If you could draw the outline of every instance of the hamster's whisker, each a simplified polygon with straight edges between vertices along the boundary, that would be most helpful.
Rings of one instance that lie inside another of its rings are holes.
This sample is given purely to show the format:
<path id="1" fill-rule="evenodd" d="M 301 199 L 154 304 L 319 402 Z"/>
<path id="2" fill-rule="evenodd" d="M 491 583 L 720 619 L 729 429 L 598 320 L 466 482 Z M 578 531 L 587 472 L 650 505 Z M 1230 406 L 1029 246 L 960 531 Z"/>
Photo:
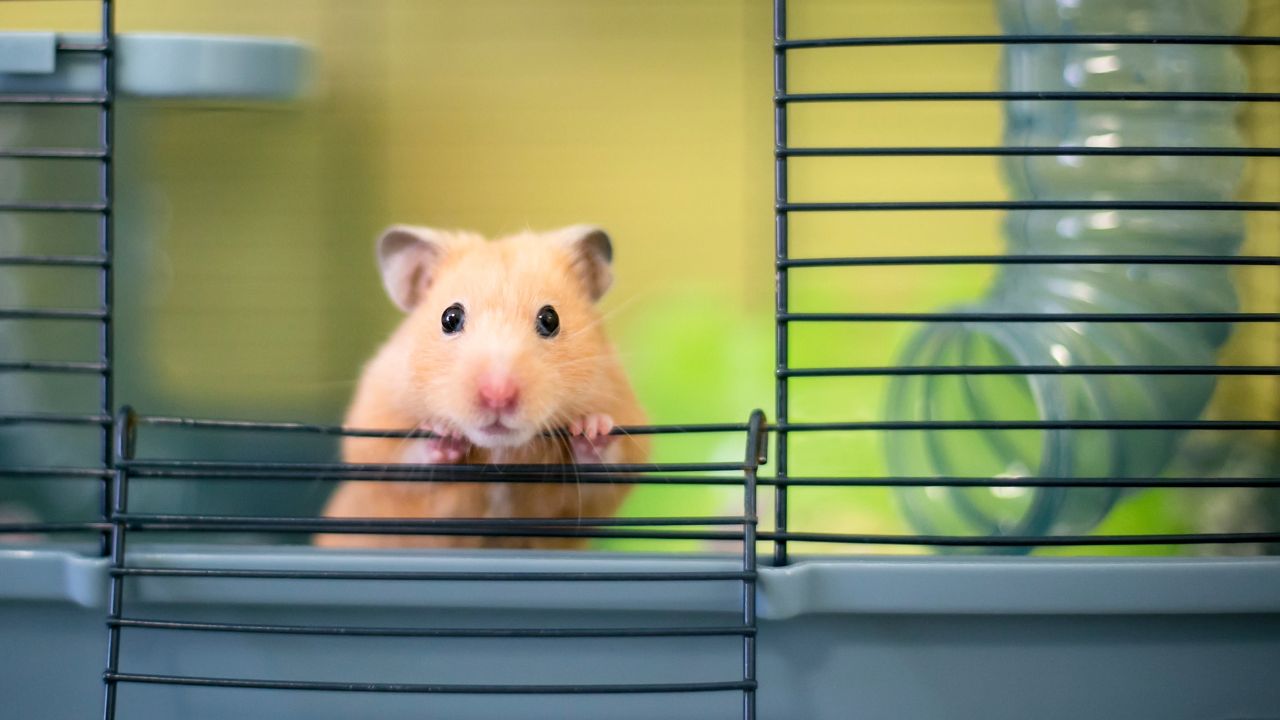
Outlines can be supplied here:
<path id="1" fill-rule="evenodd" d="M 296 381 L 288 383 L 289 387 L 315 388 L 354 387 L 358 381 L 356 377 L 351 379 L 331 380 L 325 380 L 321 379 L 305 381 Z"/>
<path id="2" fill-rule="evenodd" d="M 566 465 L 570 468 L 573 475 L 576 507 L 575 516 L 580 522 L 582 516 L 582 500 L 581 479 L 576 454 L 573 450 L 573 438 L 567 433 L 567 426 L 572 420 L 571 414 L 561 411 L 557 411 L 538 424 L 541 433 L 553 439 L 567 458 Z"/>
<path id="3" fill-rule="evenodd" d="M 652 289 L 645 289 L 645 290 L 634 292 L 629 296 L 618 300 L 608 311 L 599 313 L 601 320 L 608 319 L 620 314 L 624 310 L 631 310 L 633 305 L 644 297 L 656 294 L 656 290 Z"/>
<path id="4" fill-rule="evenodd" d="M 395 445 L 393 457 L 399 462 L 403 462 L 403 455 L 408 443 L 421 438 L 424 433 L 431 432 L 427 425 L 427 421 L 423 420 L 410 429 L 404 436 L 399 438 Z"/>

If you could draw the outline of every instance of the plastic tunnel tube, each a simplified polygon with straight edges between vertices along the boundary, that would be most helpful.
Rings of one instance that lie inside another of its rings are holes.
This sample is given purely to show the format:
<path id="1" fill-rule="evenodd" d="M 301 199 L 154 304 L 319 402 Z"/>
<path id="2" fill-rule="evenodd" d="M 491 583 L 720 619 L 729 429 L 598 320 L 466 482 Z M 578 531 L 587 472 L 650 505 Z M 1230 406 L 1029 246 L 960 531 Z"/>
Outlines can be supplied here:
<path id="1" fill-rule="evenodd" d="M 1214 391 L 1215 379 L 1209 375 L 1013 374 L 894 377 L 889 389 L 887 416 L 902 421 L 965 420 L 1196 420 Z M 1014 322 L 954 322 L 927 324 L 904 348 L 899 365 L 1012 365 L 1083 366 L 1212 365 L 1231 328 L 1226 323 Z M 1181 433 L 1171 430 L 998 430 L 889 433 L 885 447 L 893 475 L 1019 477 L 1142 477 L 1161 473 L 1176 451 Z M 1236 311 L 1237 299 L 1227 265 L 1094 264 L 1005 264 L 985 297 L 955 312 L 1082 313 L 1220 313 Z M 1003 49 L 1003 86 L 1011 91 L 1241 92 L 1247 89 L 1246 66 L 1230 45 L 1156 44 L 1010 44 Z M 1005 104 L 1004 144 L 1008 146 L 1117 147 L 1243 147 L 1235 102 L 1109 101 L 1016 101 Z M 1003 230 L 1009 255 L 1238 255 L 1244 236 L 1243 212 L 1177 210 L 1017 210 L 1008 214 Z M 1015 200 L 1231 201 L 1244 179 L 1243 157 L 1045 155 L 1005 157 L 1002 173 Z M 1126 492 L 1116 488 L 901 488 L 897 494 L 907 520 L 920 533 L 933 534 L 1028 535 L 1088 533 Z M 1232 34 L 1241 30 L 1248 0 L 1150 2 L 1145 0 L 1000 0 L 1000 21 L 1006 34 Z"/>

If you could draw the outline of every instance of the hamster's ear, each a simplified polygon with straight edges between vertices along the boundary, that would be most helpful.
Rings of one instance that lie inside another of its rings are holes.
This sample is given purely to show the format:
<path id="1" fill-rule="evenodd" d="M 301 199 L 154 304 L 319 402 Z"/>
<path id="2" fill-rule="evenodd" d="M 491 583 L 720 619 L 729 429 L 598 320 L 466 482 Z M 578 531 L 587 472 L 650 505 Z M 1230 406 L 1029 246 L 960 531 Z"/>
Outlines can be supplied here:
<path id="1" fill-rule="evenodd" d="M 587 225 L 576 225 L 553 232 L 554 238 L 570 250 L 574 265 L 574 269 L 582 279 L 592 300 L 599 300 L 611 286 L 613 279 L 611 264 L 613 255 L 611 239 L 605 231 L 598 227 Z"/>
<path id="2" fill-rule="evenodd" d="M 386 291 L 395 304 L 407 313 L 419 302 L 432 280 L 435 270 L 444 254 L 445 246 L 443 234 L 430 228 L 398 225 L 386 229 L 377 242 L 377 260 Z"/>

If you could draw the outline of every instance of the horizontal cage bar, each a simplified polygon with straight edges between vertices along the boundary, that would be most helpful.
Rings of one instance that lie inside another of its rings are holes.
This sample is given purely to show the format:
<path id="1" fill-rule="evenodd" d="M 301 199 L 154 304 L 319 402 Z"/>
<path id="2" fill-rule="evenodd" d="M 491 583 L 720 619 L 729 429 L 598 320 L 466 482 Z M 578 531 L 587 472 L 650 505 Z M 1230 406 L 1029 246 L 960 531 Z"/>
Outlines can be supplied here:
<path id="1" fill-rule="evenodd" d="M 697 683 L 521 685 L 381 683 L 305 681 L 282 681 L 121 673 L 106 672 L 103 677 L 106 682 L 175 684 L 192 686 L 345 692 L 438 694 L 471 694 L 488 695 L 607 694 L 725 692 L 730 691 L 753 690 L 757 687 L 754 681 L 705 682 Z"/>
<path id="2" fill-rule="evenodd" d="M 826 431 L 900 430 L 911 431 L 942 430 L 1234 430 L 1280 430 L 1280 421 L 1200 420 L 1039 420 L 1013 421 L 932 420 L 928 421 L 883 421 L 783 423 L 775 428 L 787 432 Z"/>
<path id="3" fill-rule="evenodd" d="M 1066 366 L 1052 365 L 967 365 L 959 366 L 945 365 L 941 366 L 905 366 L 802 368 L 781 368 L 776 371 L 777 377 L 792 378 L 809 378 L 958 375 L 1168 375 L 1265 376 L 1280 375 L 1280 366 L 1233 366 L 1201 365 L 1197 366 L 1153 365 Z"/>
<path id="4" fill-rule="evenodd" d="M 1233 323 L 1280 322 L 1280 313 L 1032 313 L 1004 312 L 910 312 L 906 313 L 779 313 L 776 317 L 779 322 L 793 323 L 800 322 L 1058 322 L 1126 322 Z"/>
<path id="5" fill-rule="evenodd" d="M 783 158 L 844 157 L 936 157 L 959 156 L 1116 156 L 1122 157 L 1143 156 L 1250 157 L 1280 157 L 1280 147 L 1202 147 L 1168 146 L 1093 147 L 1069 146 L 952 146 L 898 147 L 775 147 L 775 155 Z"/>
<path id="6" fill-rule="evenodd" d="M 435 628 L 283 625 L 178 621 L 122 618 L 118 620 L 108 620 L 109 626 L 164 630 L 300 635 L 343 636 L 469 638 L 621 638 L 644 637 L 746 636 L 756 634 L 756 628 L 747 626 L 672 627 L 634 628 Z"/>
<path id="7" fill-rule="evenodd" d="M 29 477 L 78 479 L 85 478 L 99 479 L 113 477 L 113 471 L 105 468 L 51 467 L 8 467 L 0 466 L 0 478 L 16 478 Z"/>
<path id="8" fill-rule="evenodd" d="M 1105 265 L 1120 264 L 1280 266 L 1280 256 L 1234 255 L 1166 255 L 1057 254 L 1053 255 L 960 255 L 794 258 L 779 259 L 775 265 L 782 269 L 826 267 L 896 266 L 966 265 Z"/>
<path id="9" fill-rule="evenodd" d="M 34 361 L 24 361 L 22 362 L 0 362 L 0 373 L 10 372 L 89 374 L 102 374 L 108 371 L 106 363 L 88 362 Z"/>
<path id="10" fill-rule="evenodd" d="M 111 49 L 109 44 L 100 42 L 81 42 L 65 40 L 59 40 L 56 46 L 57 51 L 67 53 L 110 54 Z"/>
<path id="11" fill-rule="evenodd" d="M 0 308 L 0 320 L 43 320 L 66 321 L 102 321 L 108 318 L 108 313 L 104 310 L 38 309 Z"/>
<path id="12" fill-rule="evenodd" d="M 23 523 L 0 523 L 0 535 L 13 534 L 60 534 L 82 532 L 103 532 L 111 530 L 113 526 L 109 523 L 85 521 L 86 522 L 53 522 L 43 523 L 39 522 Z"/>
<path id="13" fill-rule="evenodd" d="M 454 476 L 443 473 L 426 475 L 414 466 L 404 466 L 408 469 L 399 468 L 373 471 L 354 471 L 336 470 L 315 472 L 311 471 L 234 469 L 228 470 L 159 469 L 147 468 L 135 469 L 130 472 L 131 479 L 159 479 L 272 480 L 314 482 L 318 480 L 370 482 L 388 481 L 409 482 L 487 483 L 491 482 L 533 484 L 561 483 L 569 480 L 576 484 L 697 485 L 720 485 L 743 486 L 744 480 L 741 474 L 724 476 L 628 474 L 594 472 L 572 476 L 540 473 L 535 474 L 504 472 L 501 467 L 492 467 L 489 474 L 477 474 Z M 448 466 L 426 466 L 434 469 Z"/>
<path id="14" fill-rule="evenodd" d="M 338 526 L 358 528 L 365 527 L 411 527 L 433 528 L 523 527 L 538 528 L 567 526 L 602 527 L 608 526 L 623 527 L 726 525 L 741 525 L 745 520 L 741 517 L 615 517 L 549 518 L 357 518 L 262 516 L 228 516 L 224 515 L 119 513 L 113 516 L 114 520 L 124 523 L 131 528 L 157 524 L 186 523 L 215 527 L 221 524 L 258 525 L 281 529 L 290 526 Z"/>
<path id="15" fill-rule="evenodd" d="M 1042 483 L 1035 478 L 968 478 L 951 481 L 944 478 L 830 478 L 821 483 L 804 481 L 795 484 L 817 484 L 858 486 L 933 485 L 964 485 L 1001 487 L 1043 484 L 1054 486 L 1089 486 L 1093 485 L 1123 487 L 1141 486 L 1164 487 L 1194 486 L 1213 487 L 1271 487 L 1280 480 L 1258 478 L 1225 478 L 1221 479 L 1191 478 L 1117 478 L 1044 478 Z M 236 474 L 232 475 L 204 474 L 155 473 L 141 476 L 171 479 L 190 477 L 214 480 L 297 480 L 311 482 L 318 480 L 385 481 L 392 480 L 401 482 L 413 479 L 395 476 L 361 477 L 341 476 L 341 478 L 300 475 Z M 685 484 L 707 486 L 742 486 L 742 478 L 712 476 L 656 478 L 647 476 L 631 477 L 610 477 L 586 477 L 579 479 L 582 484 L 620 483 L 641 484 Z M 535 482 L 549 482 L 546 478 L 519 477 L 515 478 L 503 478 L 502 482 L 530 483 Z M 782 483 L 773 478 L 761 477 L 756 481 L 761 485 L 791 484 L 791 477 Z M 465 482 L 468 480 L 442 479 L 443 482 Z M 486 478 L 474 482 L 490 482 Z M 0 470 L 0 477 L 6 473 Z"/>
<path id="16" fill-rule="evenodd" d="M 1126 536 L 886 536 L 879 534 L 819 533 L 793 532 L 779 533 L 760 529 L 755 538 L 760 541 L 812 542 L 850 544 L 908 544 L 912 546 L 1014 547 L 1049 546 L 1137 546 L 1161 544 L 1220 544 L 1280 542 L 1280 533 L 1208 533 L 1134 534 Z M 0 534 L 103 532 L 111 529 L 111 523 L 0 523 Z M 527 533 L 512 533 L 510 537 L 613 537 L 651 539 L 735 539 L 741 541 L 743 533 L 718 533 L 712 537 L 690 537 L 696 533 L 671 533 L 655 538 L 645 533 L 623 534 L 544 534 Z M 261 576 L 217 573 L 196 575 L 190 577 L 259 578 Z M 176 524 L 172 527 L 155 526 L 155 530 L 199 529 Z M 443 529 L 437 534 L 483 534 L 487 533 L 449 532 Z M 221 528 L 247 531 L 261 527 Z M 121 575 L 134 574 L 124 568 L 119 570 Z M 376 579 L 426 579 L 422 578 L 371 578 Z M 330 534 L 339 530 L 326 529 Z M 675 581 L 681 578 L 662 578 Z"/>
<path id="17" fill-rule="evenodd" d="M 0 149 L 0 159 L 46 159 L 101 160 L 109 158 L 109 154 L 105 150 L 85 148 L 30 148 L 28 149 Z"/>
<path id="18" fill-rule="evenodd" d="M 0 212 L 64 213 L 70 214 L 79 213 L 88 213 L 103 214 L 109 210 L 109 206 L 104 203 L 80 202 L 0 202 Z"/>
<path id="19" fill-rule="evenodd" d="M 348 524 L 333 518 L 320 518 L 308 524 L 276 522 L 272 523 L 200 522 L 195 521 L 151 522 L 129 522 L 124 525 L 132 532 L 158 531 L 173 532 L 253 532 L 286 534 L 303 533 L 483 537 L 600 538 L 619 539 L 740 541 L 743 537 L 742 532 L 724 531 L 705 531 L 622 529 L 583 527 L 512 527 L 467 525 L 455 526 L 434 525 L 421 522 Z"/>
<path id="20" fill-rule="evenodd" d="M 141 425 L 246 431 L 309 432 L 313 433 L 365 437 L 435 437 L 432 433 L 411 429 L 392 430 L 351 428 L 342 426 L 289 422 L 271 422 L 191 418 L 164 416 L 136 416 L 136 422 Z M 744 423 L 702 423 L 697 424 L 629 426 L 620 426 L 613 429 L 610 435 L 642 435 L 745 432 L 750 428 Z"/>
<path id="21" fill-rule="evenodd" d="M 33 93 L 29 94 L 13 93 L 0 93 L 0 105 L 106 105 L 110 101 L 106 94 L 55 94 Z"/>
<path id="22" fill-rule="evenodd" d="M 776 204 L 776 210 L 781 213 L 804 212 L 933 211 L 984 210 L 1013 211 L 1022 210 L 1125 210 L 1269 212 L 1280 211 L 1280 202 L 1223 201 L 1068 200 L 991 200 L 987 201 L 899 201 L 879 202 L 781 202 Z"/>
<path id="23" fill-rule="evenodd" d="M 1229 477 L 1225 478 L 1182 478 L 1178 477 L 1160 478 L 1147 477 L 1141 478 L 1119 477 L 1115 478 L 1093 477 L 1070 478 L 1062 477 L 1010 477 L 1004 478 L 982 477 L 789 477 L 783 478 L 758 477 L 759 485 L 780 485 L 802 487 L 973 487 L 987 488 L 1008 487 L 1084 487 L 1129 488 L 1145 487 L 1162 488 L 1225 488 L 1280 487 L 1280 478 Z"/>
<path id="24" fill-rule="evenodd" d="M 468 476 L 501 479 L 504 474 L 576 477 L 580 475 L 607 473 L 611 475 L 637 473 L 743 471 L 747 466 L 742 463 L 640 463 L 557 465 L 494 465 L 440 464 L 436 465 L 400 464 L 383 465 L 379 464 L 193 461 L 181 460 L 127 460 L 118 463 L 119 467 L 138 470 L 187 469 L 198 469 L 236 471 L 285 470 L 297 472 L 411 472 L 424 473 L 440 471 L 456 477 Z"/>
<path id="25" fill-rule="evenodd" d="M 224 568 L 169 568 L 128 566 L 109 569 L 112 576 L 203 578 L 331 580 L 385 581 L 534 582 L 709 582 L 755 580 L 755 571 L 637 571 L 633 572 L 549 571 L 508 572 L 382 571 L 300 570 L 267 570 Z"/>
<path id="26" fill-rule="evenodd" d="M 1280 93 L 1268 92 L 1200 92 L 1188 91 L 1168 92 L 1146 91 L 929 91 L 925 92 L 857 92 L 789 93 L 775 95 L 775 104 L 847 102 L 990 101 L 1035 101 L 1039 102 L 1062 101 L 1181 102 L 1259 102 L 1263 103 L 1280 102 Z"/>
<path id="27" fill-rule="evenodd" d="M 104 415 L 82 414 L 27 413 L 12 413 L 8 414 L 0 414 L 0 426 L 22 424 L 80 425 L 97 426 L 107 426 L 111 424 L 111 418 Z"/>
<path id="28" fill-rule="evenodd" d="M 757 536 L 762 540 L 782 540 L 790 542 L 807 542 L 841 544 L 878 545 L 985 547 L 1082 546 L 1141 546 L 1257 543 L 1280 541 L 1280 532 L 1184 534 L 994 536 L 884 535 L 870 535 L 806 532 L 789 532 L 781 533 L 762 531 Z"/>
<path id="29" fill-rule="evenodd" d="M 101 269 L 108 267 L 108 258 L 96 256 L 0 256 L 0 267 L 9 266 L 38 266 L 61 267 L 87 267 Z"/>
<path id="30" fill-rule="evenodd" d="M 1280 45 L 1280 37 L 1269 36 L 1173 34 L 1095 34 L 1044 34 L 888 36 L 810 38 L 776 40 L 773 47 L 780 50 L 851 47 L 917 46 L 922 45 L 1007 45 L 1030 44 L 1166 44 L 1189 45 L 1240 45 L 1271 46 Z"/>

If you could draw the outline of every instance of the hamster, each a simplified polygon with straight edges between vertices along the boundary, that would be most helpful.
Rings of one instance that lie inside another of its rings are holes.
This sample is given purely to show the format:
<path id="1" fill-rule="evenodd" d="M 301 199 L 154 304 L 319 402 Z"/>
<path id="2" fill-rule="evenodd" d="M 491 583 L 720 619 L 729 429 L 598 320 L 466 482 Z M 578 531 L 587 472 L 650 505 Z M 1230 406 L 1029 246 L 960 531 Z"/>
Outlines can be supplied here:
<path id="1" fill-rule="evenodd" d="M 637 463 L 648 459 L 648 441 L 642 437 L 608 434 L 615 425 L 642 425 L 646 419 L 606 333 L 596 303 L 612 284 L 612 241 L 602 229 L 581 225 L 543 233 L 528 232 L 490 241 L 474 233 L 405 226 L 390 227 L 377 242 L 377 261 L 387 293 L 407 316 L 364 369 L 344 422 L 350 428 L 430 431 L 440 438 L 344 438 L 343 461 L 354 463 L 516 464 Z M 580 484 L 567 477 L 563 483 L 413 482 L 345 481 L 323 510 L 326 517 L 373 518 L 585 518 L 613 516 L 631 487 L 624 484 Z M 575 538 L 325 534 L 316 536 L 315 544 L 331 547 L 470 547 L 577 548 L 587 541 Z M 432 474 L 447 479 L 447 466 Z M 567 429 L 568 436 L 547 432 Z"/>

